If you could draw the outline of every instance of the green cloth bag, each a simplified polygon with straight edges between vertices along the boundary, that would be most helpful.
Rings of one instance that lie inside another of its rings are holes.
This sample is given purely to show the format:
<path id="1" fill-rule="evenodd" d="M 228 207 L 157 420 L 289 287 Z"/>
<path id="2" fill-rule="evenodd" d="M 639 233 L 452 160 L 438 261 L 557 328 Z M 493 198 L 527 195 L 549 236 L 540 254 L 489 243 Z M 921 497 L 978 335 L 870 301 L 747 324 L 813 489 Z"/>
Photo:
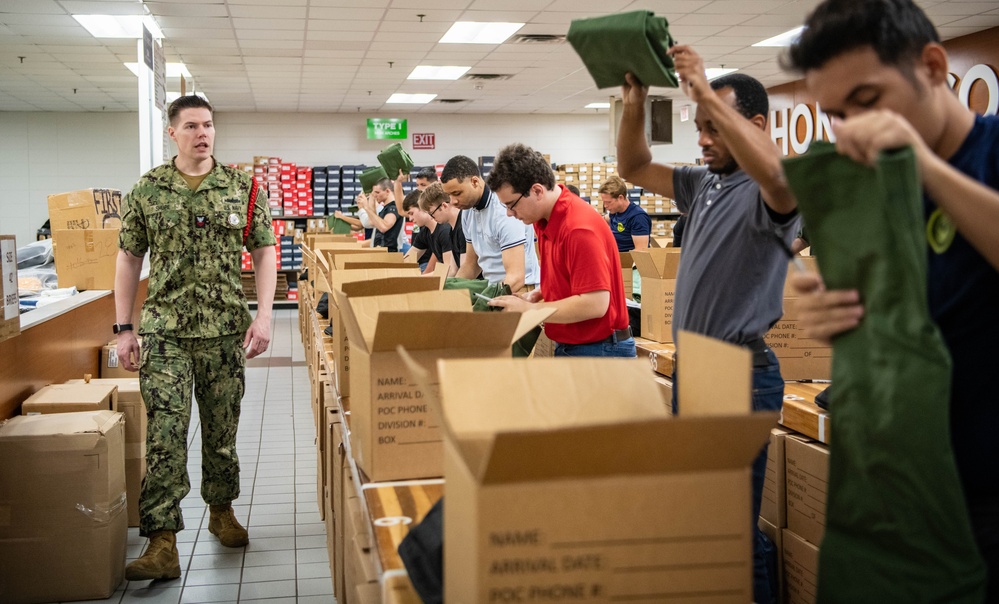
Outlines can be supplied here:
<path id="1" fill-rule="evenodd" d="M 641 10 L 590 18 L 573 20 L 568 31 L 567 39 L 581 59 L 600 90 L 625 84 L 625 74 L 631 71 L 645 86 L 679 87 L 672 58 L 665 53 L 674 43 L 669 32 L 667 18 L 655 16 L 651 11 Z"/>
<path id="2" fill-rule="evenodd" d="M 333 234 L 351 234 L 351 227 L 349 223 L 342 219 L 334 216 L 327 216 L 327 223 L 330 230 Z"/>
<path id="3" fill-rule="evenodd" d="M 492 312 L 503 311 L 498 307 L 489 306 L 487 301 L 483 300 L 474 295 L 477 293 L 490 298 L 505 295 L 511 295 L 512 291 L 508 285 L 499 282 L 493 283 L 480 279 L 466 279 L 450 277 L 446 279 L 443 289 L 448 290 L 464 289 L 468 291 L 471 299 L 473 312 Z M 512 357 L 526 357 L 530 356 L 542 330 L 541 326 L 537 326 L 515 342 L 512 347 Z"/>
<path id="4" fill-rule="evenodd" d="M 415 164 L 400 143 L 395 143 L 385 148 L 378 154 L 377 159 L 387 175 L 392 179 L 397 178 L 400 170 L 405 174 L 409 174 Z"/>
<path id="5" fill-rule="evenodd" d="M 817 602 L 824 603 L 938 602 L 979 604 L 985 600 L 986 571 L 975 544 L 952 449 L 949 422 L 951 361 L 942 336 L 930 317 L 927 299 L 927 248 L 919 178 L 912 148 L 882 154 L 875 168 L 853 162 L 828 143 L 816 142 L 805 156 L 784 160 L 784 168 L 805 222 L 827 289 L 858 289 L 866 312 L 859 326 L 834 338 L 830 412 L 833 418 L 825 536 L 820 550 Z"/>
<path id="6" fill-rule="evenodd" d="M 363 192 L 367 195 L 371 193 L 373 186 L 382 180 L 388 178 L 385 169 L 380 166 L 375 166 L 364 170 L 359 177 L 359 181 L 362 186 Z"/>

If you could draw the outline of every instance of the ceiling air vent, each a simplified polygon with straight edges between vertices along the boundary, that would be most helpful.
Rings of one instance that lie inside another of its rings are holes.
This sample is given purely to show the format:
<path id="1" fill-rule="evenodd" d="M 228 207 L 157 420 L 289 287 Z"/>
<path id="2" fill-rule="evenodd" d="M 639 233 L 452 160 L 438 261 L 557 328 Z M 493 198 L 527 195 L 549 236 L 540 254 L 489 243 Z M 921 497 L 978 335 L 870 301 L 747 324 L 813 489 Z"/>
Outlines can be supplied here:
<path id="1" fill-rule="evenodd" d="M 456 104 L 460 103 L 471 102 L 467 99 L 460 99 L 440 98 L 442 99 L 437 99 L 433 102 L 444 104 Z"/>
<path id="2" fill-rule="evenodd" d="M 508 80 L 512 78 L 513 74 L 487 74 L 483 73 L 481 74 L 467 74 L 461 77 L 462 80 L 482 81 Z"/>
<path id="3" fill-rule="evenodd" d="M 512 41 L 517 44 L 563 44 L 566 40 L 566 35 L 560 34 L 524 34 L 513 36 Z"/>

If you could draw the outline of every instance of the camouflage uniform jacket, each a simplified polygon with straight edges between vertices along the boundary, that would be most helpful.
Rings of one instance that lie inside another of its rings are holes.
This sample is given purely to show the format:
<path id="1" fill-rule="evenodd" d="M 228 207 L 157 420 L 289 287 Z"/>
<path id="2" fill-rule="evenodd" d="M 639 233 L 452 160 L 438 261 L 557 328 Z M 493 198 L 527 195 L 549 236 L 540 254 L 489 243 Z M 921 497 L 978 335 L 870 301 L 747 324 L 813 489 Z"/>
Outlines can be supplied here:
<path id="1" fill-rule="evenodd" d="M 241 257 L 248 210 L 247 202 L 252 181 L 250 175 L 217 162 L 196 191 L 192 192 L 172 161 L 146 172 L 124 199 L 119 247 L 138 257 L 150 251 L 150 274 L 147 298 L 142 309 L 139 333 L 186 338 L 210 338 L 245 332 L 252 321 L 241 285 Z M 253 213 L 252 225 L 245 245 L 250 250 L 275 245 L 265 190 L 260 186 Z"/>

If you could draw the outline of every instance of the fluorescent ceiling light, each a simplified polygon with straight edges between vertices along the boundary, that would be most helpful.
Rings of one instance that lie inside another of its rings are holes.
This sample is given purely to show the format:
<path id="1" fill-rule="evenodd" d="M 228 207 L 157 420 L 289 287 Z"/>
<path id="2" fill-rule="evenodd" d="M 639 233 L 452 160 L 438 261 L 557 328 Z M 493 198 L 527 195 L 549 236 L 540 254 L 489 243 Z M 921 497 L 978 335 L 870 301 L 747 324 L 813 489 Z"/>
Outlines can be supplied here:
<path id="1" fill-rule="evenodd" d="M 737 69 L 733 68 L 706 68 L 705 71 L 707 80 L 712 80 L 727 74 L 737 71 Z"/>
<path id="2" fill-rule="evenodd" d="M 470 70 L 471 66 L 433 66 L 421 65 L 416 67 L 406 79 L 421 80 L 457 80 Z"/>
<path id="3" fill-rule="evenodd" d="M 438 95 L 434 94 L 413 94 L 395 93 L 385 103 L 426 104 L 433 100 Z"/>
<path id="4" fill-rule="evenodd" d="M 585 106 L 584 108 L 589 109 L 609 109 L 610 105 L 610 102 L 594 102 Z"/>
<path id="5" fill-rule="evenodd" d="M 167 62 L 166 76 L 170 78 L 177 78 L 182 76 L 190 80 L 192 76 L 184 63 L 179 63 Z M 135 75 L 138 76 L 138 62 L 127 62 L 123 64 Z"/>
<path id="6" fill-rule="evenodd" d="M 441 43 L 501 44 L 524 25 L 524 23 L 490 22 L 459 22 L 454 23 L 439 41 Z"/>
<path id="7" fill-rule="evenodd" d="M 72 16 L 96 38 L 124 38 L 141 39 L 143 25 L 149 30 L 153 38 L 164 38 L 163 34 L 155 20 L 150 15 L 74 15 Z"/>
<path id="8" fill-rule="evenodd" d="M 804 26 L 800 26 L 796 28 L 754 44 L 751 46 L 758 47 L 784 47 L 789 46 L 797 41 L 801 33 L 804 29 Z"/>

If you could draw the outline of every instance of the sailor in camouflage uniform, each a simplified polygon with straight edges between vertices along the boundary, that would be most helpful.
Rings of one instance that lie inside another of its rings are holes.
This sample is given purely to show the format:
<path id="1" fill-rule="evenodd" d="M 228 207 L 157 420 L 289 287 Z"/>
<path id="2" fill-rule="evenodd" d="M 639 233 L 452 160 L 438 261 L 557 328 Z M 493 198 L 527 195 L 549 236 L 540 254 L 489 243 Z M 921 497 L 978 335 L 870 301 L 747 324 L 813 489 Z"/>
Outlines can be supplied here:
<path id="1" fill-rule="evenodd" d="M 190 420 L 192 390 L 198 402 L 202 436 L 202 497 L 211 509 L 209 529 L 228 547 L 242 547 L 249 537 L 232 512 L 231 502 L 239 496 L 239 465 L 236 450 L 236 436 L 244 383 L 245 360 L 264 352 L 269 344 L 271 313 L 276 277 L 275 241 L 265 195 L 261 188 L 251 209 L 248 202 L 252 183 L 250 175 L 215 162 L 212 155 L 214 136 L 211 104 L 196 95 L 176 99 L 168 109 L 170 137 L 177 143 L 178 154 L 173 161 L 146 172 L 125 198 L 115 284 L 117 349 L 122 366 L 139 372 L 141 392 L 147 408 L 146 472 L 139 503 L 141 535 L 151 538 L 144 555 L 126 567 L 127 580 L 163 579 L 181 576 L 175 533 L 185 528 L 179 503 L 191 489 L 187 469 L 186 437 Z M 241 287 L 240 268 L 244 238 L 254 262 L 259 311 L 252 321 Z M 143 255 L 150 251 L 149 294 L 142 308 L 139 332 L 144 339 L 140 350 L 131 322 Z"/>

